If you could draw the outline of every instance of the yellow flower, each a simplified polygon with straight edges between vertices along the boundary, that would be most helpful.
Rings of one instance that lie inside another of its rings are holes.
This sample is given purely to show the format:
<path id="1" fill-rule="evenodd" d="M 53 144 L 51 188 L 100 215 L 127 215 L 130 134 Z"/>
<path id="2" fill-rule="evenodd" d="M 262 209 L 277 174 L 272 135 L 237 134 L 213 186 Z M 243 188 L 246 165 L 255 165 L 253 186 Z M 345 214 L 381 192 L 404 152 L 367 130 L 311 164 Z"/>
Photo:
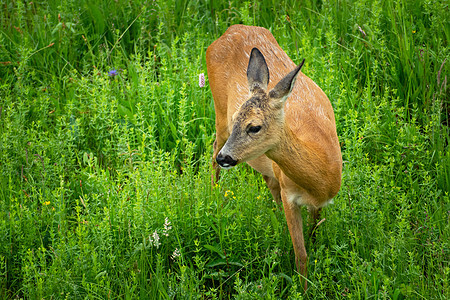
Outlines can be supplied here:
<path id="1" fill-rule="evenodd" d="M 47 205 L 51 204 L 50 203 L 50 201 L 46 201 L 42 204 Z"/>
<path id="2" fill-rule="evenodd" d="M 228 197 L 229 195 L 233 196 L 234 195 L 233 191 L 227 190 L 226 192 L 225 190 L 225 195 L 223 196 Z"/>
<path id="3" fill-rule="evenodd" d="M 412 30 L 413 35 L 415 32 L 416 34 L 416 30 Z"/>

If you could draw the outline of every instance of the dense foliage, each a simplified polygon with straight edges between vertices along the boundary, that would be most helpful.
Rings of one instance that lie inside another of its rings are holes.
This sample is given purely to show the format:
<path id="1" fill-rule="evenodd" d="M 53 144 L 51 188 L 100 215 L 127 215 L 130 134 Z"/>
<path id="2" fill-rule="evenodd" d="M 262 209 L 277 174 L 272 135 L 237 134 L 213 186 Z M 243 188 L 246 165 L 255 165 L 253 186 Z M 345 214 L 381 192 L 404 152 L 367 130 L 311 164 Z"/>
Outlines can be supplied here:
<path id="1" fill-rule="evenodd" d="M 449 91 L 447 82 L 450 68 L 448 41 L 450 34 L 448 1 L 403 0 L 317 1 L 149 1 L 89 1 L 0 1 L 0 298 L 9 298 L 227 298 L 371 298 L 402 299 L 407 298 L 450 299 L 450 208 Z M 199 74 L 206 73 L 205 48 L 234 23 L 267 27 L 295 63 L 307 58 L 302 70 L 326 92 L 334 108 L 344 161 L 343 184 L 340 193 L 322 214 L 326 221 L 319 226 L 314 244 L 307 238 L 309 290 L 302 290 L 283 213 L 276 207 L 260 175 L 243 165 L 223 173 L 219 184 L 211 188 L 210 154 L 214 135 L 214 107 L 207 82 L 203 88 L 198 85 Z"/>

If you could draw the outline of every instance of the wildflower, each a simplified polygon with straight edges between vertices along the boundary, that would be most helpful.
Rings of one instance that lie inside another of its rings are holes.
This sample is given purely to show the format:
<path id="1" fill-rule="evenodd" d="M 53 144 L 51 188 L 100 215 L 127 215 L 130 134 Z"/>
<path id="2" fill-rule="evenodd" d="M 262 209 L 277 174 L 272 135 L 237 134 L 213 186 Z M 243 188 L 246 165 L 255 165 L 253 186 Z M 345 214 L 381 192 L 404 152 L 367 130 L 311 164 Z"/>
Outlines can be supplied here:
<path id="1" fill-rule="evenodd" d="M 114 77 L 118 74 L 116 69 L 113 69 L 108 72 L 108 76 L 113 77 Z"/>
<path id="2" fill-rule="evenodd" d="M 232 196 L 234 195 L 233 191 L 228 190 L 226 191 L 225 192 L 225 196 L 224 194 L 225 197 Z"/>
<path id="3" fill-rule="evenodd" d="M 199 76 L 199 87 L 202 88 L 205 86 L 205 78 L 204 73 L 200 73 Z"/>
<path id="4" fill-rule="evenodd" d="M 366 37 L 366 34 L 364 30 L 358 25 L 358 28 L 360 32 L 363 36 L 364 37 Z"/>
<path id="5" fill-rule="evenodd" d="M 45 201 L 43 204 L 47 206 L 50 204 L 50 201 Z"/>
<path id="6" fill-rule="evenodd" d="M 416 30 L 412 30 L 413 35 L 415 32 L 416 34 Z"/>
<path id="7" fill-rule="evenodd" d="M 165 219 L 163 234 L 165 236 L 169 236 L 169 233 L 168 233 L 172 228 L 171 223 L 168 218 L 167 216 Z"/>
<path id="8" fill-rule="evenodd" d="M 180 257 L 181 254 L 178 248 L 176 248 L 173 253 L 171 257 L 173 260 L 178 259 L 176 258 Z"/>
<path id="9" fill-rule="evenodd" d="M 152 246 L 156 246 L 158 249 L 161 244 L 160 241 L 159 243 L 160 238 L 156 230 L 155 230 L 153 234 L 151 235 L 153 236 L 149 236 L 149 241 Z"/>

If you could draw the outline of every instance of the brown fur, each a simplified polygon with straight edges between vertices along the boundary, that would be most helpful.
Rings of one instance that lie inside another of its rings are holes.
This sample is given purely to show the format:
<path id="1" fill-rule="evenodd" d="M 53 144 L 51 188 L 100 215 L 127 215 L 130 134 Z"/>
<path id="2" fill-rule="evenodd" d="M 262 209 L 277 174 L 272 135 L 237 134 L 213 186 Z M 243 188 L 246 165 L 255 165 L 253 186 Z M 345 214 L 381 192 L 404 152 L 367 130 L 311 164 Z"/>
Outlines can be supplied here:
<path id="1" fill-rule="evenodd" d="M 206 54 L 209 81 L 214 100 L 216 116 L 216 139 L 214 145 L 213 162 L 217 180 L 220 171 L 215 160 L 218 154 L 227 143 L 226 152 L 239 162 L 247 162 L 255 169 L 262 173 L 274 197 L 281 197 L 295 253 L 297 266 L 302 275 L 306 277 L 307 257 L 304 243 L 300 205 L 306 205 L 312 207 L 314 211 L 326 205 L 339 191 L 341 183 L 342 159 L 336 129 L 333 109 L 326 95 L 314 82 L 300 71 L 296 78 L 292 92 L 285 102 L 275 98 L 276 92 L 269 93 L 279 81 L 296 67 L 292 61 L 280 47 L 270 32 L 264 28 L 239 25 L 233 25 L 217 40 L 208 47 Z M 257 89 L 250 94 L 246 75 L 250 51 L 256 47 L 263 54 L 269 70 L 270 78 L 267 89 Z M 247 133 L 248 126 L 262 125 L 261 132 L 257 134 Z M 232 133 L 231 141 L 227 141 Z M 318 218 L 318 214 L 313 217 Z"/>

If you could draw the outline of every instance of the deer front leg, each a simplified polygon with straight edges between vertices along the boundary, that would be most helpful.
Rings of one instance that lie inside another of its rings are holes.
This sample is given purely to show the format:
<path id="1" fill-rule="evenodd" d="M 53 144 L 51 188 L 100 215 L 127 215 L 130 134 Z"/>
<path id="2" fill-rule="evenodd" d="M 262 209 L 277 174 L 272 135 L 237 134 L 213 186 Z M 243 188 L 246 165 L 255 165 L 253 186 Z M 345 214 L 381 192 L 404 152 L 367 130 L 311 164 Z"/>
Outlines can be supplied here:
<path id="1" fill-rule="evenodd" d="M 304 278 L 304 285 L 305 291 L 307 288 L 307 254 L 306 249 L 304 244 L 303 227 L 301 212 L 301 207 L 294 203 L 289 202 L 288 197 L 286 191 L 282 189 L 281 192 L 281 196 L 286 218 L 288 227 L 293 245 L 294 250 L 295 254 L 295 260 L 297 269 Z"/>
<path id="2" fill-rule="evenodd" d="M 316 235 L 316 232 L 318 225 L 324 221 L 319 221 L 321 214 L 322 208 L 317 208 L 312 206 L 308 206 L 308 213 L 309 217 L 308 219 L 309 235 L 311 243 L 312 244 L 314 244 Z"/>
<path id="3" fill-rule="evenodd" d="M 276 201 L 277 205 L 281 205 L 281 193 L 280 195 L 281 189 L 280 184 L 276 178 L 271 177 L 263 175 L 263 179 L 264 179 L 272 195 L 274 200 Z"/>
<path id="4" fill-rule="evenodd" d="M 212 164 L 213 172 L 211 175 L 211 183 L 213 187 L 218 182 L 220 173 L 220 167 L 217 162 L 216 159 L 217 156 L 220 149 L 217 145 L 217 138 L 216 138 L 213 144 L 213 149 Z"/>

